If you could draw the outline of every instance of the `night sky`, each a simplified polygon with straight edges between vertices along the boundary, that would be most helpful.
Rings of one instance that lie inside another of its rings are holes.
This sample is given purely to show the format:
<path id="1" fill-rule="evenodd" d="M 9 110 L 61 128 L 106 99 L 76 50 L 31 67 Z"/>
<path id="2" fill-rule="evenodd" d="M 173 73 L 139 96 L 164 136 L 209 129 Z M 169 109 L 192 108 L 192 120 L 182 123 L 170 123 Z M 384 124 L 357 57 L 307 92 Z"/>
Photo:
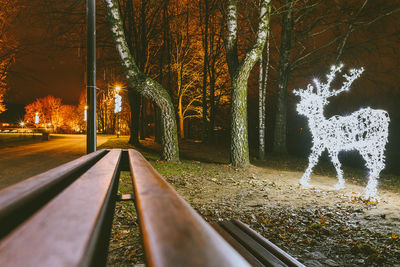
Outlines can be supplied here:
<path id="1" fill-rule="evenodd" d="M 81 44 L 65 42 L 62 47 L 55 45 L 50 24 L 55 22 L 51 17 L 43 13 L 41 2 L 25 0 L 26 7 L 22 8 L 12 30 L 20 43 L 21 48 L 11 69 L 8 78 L 9 89 L 6 98 L 6 104 L 20 104 L 25 105 L 33 102 L 36 98 L 51 95 L 62 98 L 64 104 L 77 104 L 79 100 L 79 95 L 85 88 L 85 50 L 78 51 L 76 47 L 84 45 L 85 31 L 76 33 L 82 37 Z M 371 55 L 358 60 L 367 68 L 363 78 L 365 82 L 370 79 L 369 92 L 364 88 L 354 88 L 352 93 L 362 92 L 363 98 L 371 101 L 375 98 L 378 87 L 382 87 L 381 94 L 389 90 L 394 93 L 382 95 L 382 99 L 388 99 L 394 101 L 392 94 L 397 94 L 398 90 L 392 88 L 398 86 L 399 76 L 395 74 L 399 68 L 399 48 L 391 46 L 382 51 L 368 51 L 363 55 Z M 309 79 L 302 78 L 298 79 L 294 75 L 289 85 L 289 89 L 303 87 Z M 82 0 L 82 21 L 84 21 L 85 2 Z M 327 70 L 329 66 L 316 66 L 315 69 Z M 385 28 L 378 24 L 375 28 L 380 31 Z M 304 75 L 311 77 L 313 73 L 308 72 Z M 398 24 L 386 26 L 398 28 Z M 378 63 L 375 67 L 371 61 L 372 60 Z M 373 81 L 366 76 L 374 76 Z M 98 66 L 99 73 L 97 77 L 102 77 Z M 375 79 L 379 76 L 383 77 L 379 79 Z"/>
<path id="2" fill-rule="evenodd" d="M 53 39 L 48 30 L 49 20 L 46 16 L 40 16 L 40 6 L 32 5 L 22 9 L 16 23 L 14 24 L 13 31 L 20 44 L 20 51 L 17 53 L 15 61 L 10 71 L 8 79 L 9 90 L 6 98 L 8 103 L 17 104 L 28 104 L 32 102 L 37 98 L 46 96 L 50 94 L 63 99 L 63 103 L 68 104 L 78 104 L 80 92 L 85 88 L 84 80 L 85 72 L 85 66 L 84 59 L 78 55 L 78 48 L 61 48 L 54 45 Z"/>

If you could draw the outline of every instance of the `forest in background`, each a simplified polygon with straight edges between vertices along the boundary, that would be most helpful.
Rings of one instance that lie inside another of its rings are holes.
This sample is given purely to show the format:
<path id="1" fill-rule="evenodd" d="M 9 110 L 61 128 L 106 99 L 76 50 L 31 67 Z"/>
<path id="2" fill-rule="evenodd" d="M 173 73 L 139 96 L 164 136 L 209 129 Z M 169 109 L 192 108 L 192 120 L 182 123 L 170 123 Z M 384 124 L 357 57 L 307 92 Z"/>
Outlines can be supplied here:
<path id="1" fill-rule="evenodd" d="M 347 114 L 366 106 L 388 110 L 391 118 L 388 149 L 388 162 L 393 166 L 398 162 L 399 130 L 400 115 L 396 105 L 400 90 L 398 86 L 399 56 L 398 50 L 399 26 L 397 22 L 399 18 L 398 1 L 287 1 L 271 1 L 268 45 L 264 47 L 262 63 L 268 74 L 265 80 L 265 135 L 266 151 L 271 152 L 277 147 L 276 140 L 287 137 L 285 147 L 289 153 L 303 155 L 308 153 L 311 139 L 307 128 L 306 119 L 297 115 L 294 109 L 298 99 L 290 93 L 293 89 L 306 87 L 313 77 L 324 77 L 331 65 L 342 61 L 347 68 L 364 66 L 366 70 L 350 91 L 330 100 L 326 116 Z M 226 61 L 225 35 L 226 31 L 226 1 L 205 0 L 201 1 L 127 1 L 120 1 L 125 30 L 132 54 L 140 70 L 160 83 L 168 91 L 174 105 L 180 138 L 198 138 L 211 142 L 229 142 L 231 82 Z M 74 49 L 77 56 L 85 60 L 85 22 L 83 1 L 48 1 L 40 1 L 35 9 L 40 16 L 46 15 L 48 26 L 47 39 L 61 49 Z M 98 69 L 97 87 L 104 89 L 117 82 L 124 83 L 124 78 L 106 20 L 104 5 L 98 1 L 98 49 L 97 53 Z M 127 94 L 125 99 L 131 107 L 131 127 L 134 138 L 139 139 L 154 135 L 158 141 L 160 132 L 159 112 L 146 98 L 133 94 Z M 238 1 L 238 58 L 242 58 L 255 36 L 258 23 L 258 1 Z M 248 124 L 250 150 L 255 157 L 259 144 L 259 85 L 260 69 L 257 63 L 248 79 Z M 283 134 L 278 134 L 277 129 L 284 130 Z"/>

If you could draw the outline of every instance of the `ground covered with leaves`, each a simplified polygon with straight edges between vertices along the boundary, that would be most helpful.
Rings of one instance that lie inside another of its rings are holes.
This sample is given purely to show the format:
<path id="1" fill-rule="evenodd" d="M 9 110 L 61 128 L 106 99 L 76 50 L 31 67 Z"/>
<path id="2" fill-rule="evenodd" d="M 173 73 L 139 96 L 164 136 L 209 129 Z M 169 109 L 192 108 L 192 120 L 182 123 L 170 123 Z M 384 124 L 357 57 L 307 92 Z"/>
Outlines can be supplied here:
<path id="1" fill-rule="evenodd" d="M 182 158 L 192 158 L 178 163 L 167 163 L 157 160 L 157 155 L 150 151 L 158 149 L 149 141 L 143 153 L 154 166 L 188 203 L 192 206 L 208 221 L 239 219 L 308 266 L 400 266 L 400 177 L 389 174 L 383 175 L 379 193 L 380 197 L 378 201 L 366 200 L 359 196 L 366 183 L 362 171 L 345 169 L 346 189 L 338 191 L 332 189 L 336 181 L 332 168 L 323 164 L 319 165 L 310 182 L 315 186 L 309 189 L 303 189 L 298 186 L 298 181 L 307 162 L 299 159 L 270 157 L 263 161 L 252 161 L 253 165 L 246 169 L 237 169 L 227 164 L 227 155 L 217 148 L 191 142 L 181 144 Z M 108 266 L 131 266 L 138 263 L 143 263 L 143 250 L 140 243 L 140 233 L 133 204 L 128 202 L 117 203 L 108 261 Z M 124 194 L 132 192 L 131 178 L 129 173 L 122 173 L 119 191 Z M 121 140 L 114 141 L 104 146 L 125 146 Z"/>

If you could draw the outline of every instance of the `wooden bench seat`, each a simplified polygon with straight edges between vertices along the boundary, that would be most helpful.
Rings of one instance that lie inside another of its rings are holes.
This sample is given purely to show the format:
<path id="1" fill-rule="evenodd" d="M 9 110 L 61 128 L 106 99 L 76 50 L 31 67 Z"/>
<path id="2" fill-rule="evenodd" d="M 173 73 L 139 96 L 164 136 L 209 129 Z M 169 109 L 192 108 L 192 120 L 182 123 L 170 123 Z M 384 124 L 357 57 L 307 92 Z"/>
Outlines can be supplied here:
<path id="1" fill-rule="evenodd" d="M 138 214 L 146 256 L 146 265 L 153 266 L 302 266 L 300 263 L 244 225 L 237 221 L 212 226 L 203 220 L 174 190 L 145 159 L 140 153 L 132 149 L 128 150 L 113 149 L 100 151 L 88 155 L 0 191 L 0 225 L 2 232 L 0 243 L 0 266 L 105 266 L 112 221 L 120 170 L 131 170 L 133 181 L 134 200 Z M 131 196 L 121 196 L 120 200 L 128 200 Z"/>

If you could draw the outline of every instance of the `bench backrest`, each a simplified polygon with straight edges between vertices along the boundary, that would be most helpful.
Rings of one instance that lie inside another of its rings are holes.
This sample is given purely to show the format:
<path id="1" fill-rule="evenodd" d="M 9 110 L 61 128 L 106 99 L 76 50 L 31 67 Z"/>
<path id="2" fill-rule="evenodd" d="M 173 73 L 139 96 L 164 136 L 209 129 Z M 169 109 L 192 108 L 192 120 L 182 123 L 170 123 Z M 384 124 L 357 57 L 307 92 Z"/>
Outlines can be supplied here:
<path id="1" fill-rule="evenodd" d="M 105 262 L 120 171 L 129 163 L 132 172 L 136 202 L 144 242 L 147 265 L 152 266 L 248 266 L 247 262 L 202 219 L 162 178 L 143 157 L 140 153 L 134 150 L 124 151 L 115 149 L 96 152 L 24 181 L 0 192 L 0 226 L 6 226 L 0 241 L 0 266 L 104 266 Z"/>

